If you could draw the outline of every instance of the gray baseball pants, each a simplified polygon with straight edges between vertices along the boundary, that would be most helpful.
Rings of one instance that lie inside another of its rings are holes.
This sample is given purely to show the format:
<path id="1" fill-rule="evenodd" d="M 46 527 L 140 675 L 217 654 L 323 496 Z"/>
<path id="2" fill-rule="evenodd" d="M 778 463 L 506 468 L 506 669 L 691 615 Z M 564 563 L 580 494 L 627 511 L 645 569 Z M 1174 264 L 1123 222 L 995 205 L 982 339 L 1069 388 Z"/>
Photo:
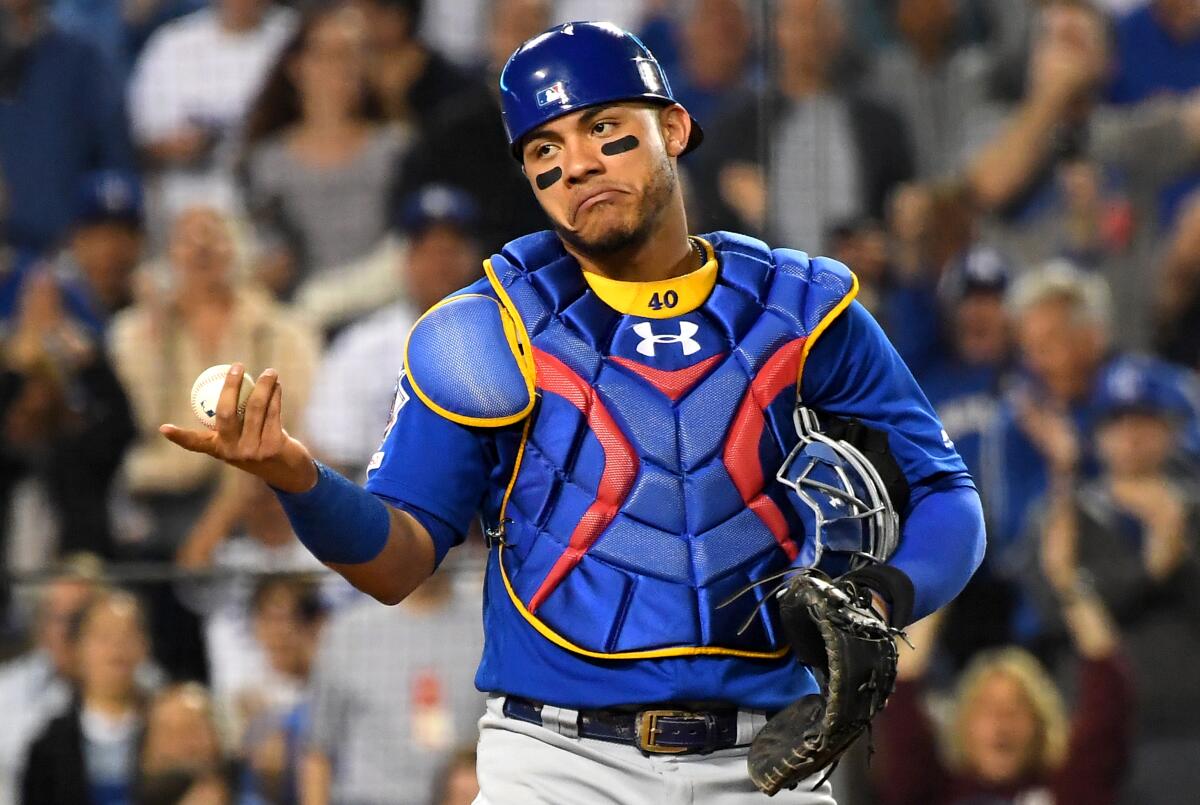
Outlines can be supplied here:
<path id="1" fill-rule="evenodd" d="M 706 754 L 643 754 L 637 747 L 590 739 L 569 737 L 551 728 L 504 717 L 501 697 L 491 697 L 480 723 L 477 770 L 481 792 L 473 805 L 694 805 L 835 805 L 828 782 L 811 791 L 818 777 L 769 799 L 756 789 L 745 770 L 748 747 L 738 747 Z"/>

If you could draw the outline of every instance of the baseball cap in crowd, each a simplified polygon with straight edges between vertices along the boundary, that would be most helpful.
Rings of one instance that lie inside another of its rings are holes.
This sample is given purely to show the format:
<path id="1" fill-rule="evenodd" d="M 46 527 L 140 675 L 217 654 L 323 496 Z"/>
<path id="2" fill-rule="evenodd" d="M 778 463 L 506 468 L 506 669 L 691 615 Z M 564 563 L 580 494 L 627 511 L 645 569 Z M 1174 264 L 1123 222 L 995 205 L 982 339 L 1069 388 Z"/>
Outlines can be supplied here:
<path id="1" fill-rule="evenodd" d="M 975 246 L 960 257 L 951 262 L 943 276 L 938 289 L 939 295 L 945 304 L 953 305 L 970 295 L 978 293 L 1002 295 L 1006 292 L 1012 272 L 1010 263 L 1000 251 L 986 246 Z"/>
<path id="2" fill-rule="evenodd" d="M 1149 358 L 1128 357 L 1119 359 L 1103 371 L 1094 401 L 1100 418 L 1106 420 L 1127 413 L 1138 413 L 1159 416 L 1176 421 L 1189 419 L 1195 406 L 1190 396 L 1194 389 L 1189 388 L 1190 380 L 1183 371 Z"/>
<path id="3" fill-rule="evenodd" d="M 81 183 L 77 199 L 74 221 L 76 227 L 108 222 L 123 223 L 135 228 L 141 228 L 144 220 L 144 203 L 140 181 L 133 173 L 115 170 L 104 170 L 88 174 Z"/>
<path id="4" fill-rule="evenodd" d="M 456 227 L 471 237 L 475 234 L 479 218 L 478 206 L 472 197 L 464 191 L 444 184 L 431 184 L 423 187 L 408 197 L 401 206 L 396 223 L 397 229 L 411 237 L 417 235 L 432 226 L 446 224 Z"/>

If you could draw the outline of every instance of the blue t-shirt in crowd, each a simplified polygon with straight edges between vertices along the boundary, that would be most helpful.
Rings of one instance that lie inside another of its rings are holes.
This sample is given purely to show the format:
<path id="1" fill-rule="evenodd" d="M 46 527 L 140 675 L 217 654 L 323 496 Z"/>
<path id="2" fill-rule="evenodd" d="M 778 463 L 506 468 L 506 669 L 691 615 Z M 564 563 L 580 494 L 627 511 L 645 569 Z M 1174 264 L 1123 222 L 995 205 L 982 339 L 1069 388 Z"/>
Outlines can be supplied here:
<path id="1" fill-rule="evenodd" d="M 19 60 L 18 77 L 12 96 L 0 99 L 0 159 L 7 213 L 5 230 L 9 244 L 42 253 L 52 249 L 71 223 L 81 182 L 89 172 L 104 169 L 134 170 L 135 165 L 124 107 L 123 92 L 103 56 L 91 45 L 50 25 Z"/>
<path id="2" fill-rule="evenodd" d="M 1200 33 L 1185 41 L 1177 41 L 1156 21 L 1152 4 L 1148 3 L 1123 17 L 1116 23 L 1114 31 L 1116 70 L 1109 92 L 1109 100 L 1116 104 L 1134 104 L 1164 93 L 1184 95 L 1200 86 Z M 1192 171 L 1163 188 L 1159 201 L 1160 219 L 1165 225 L 1173 220 L 1184 198 L 1200 185 L 1200 171 Z"/>

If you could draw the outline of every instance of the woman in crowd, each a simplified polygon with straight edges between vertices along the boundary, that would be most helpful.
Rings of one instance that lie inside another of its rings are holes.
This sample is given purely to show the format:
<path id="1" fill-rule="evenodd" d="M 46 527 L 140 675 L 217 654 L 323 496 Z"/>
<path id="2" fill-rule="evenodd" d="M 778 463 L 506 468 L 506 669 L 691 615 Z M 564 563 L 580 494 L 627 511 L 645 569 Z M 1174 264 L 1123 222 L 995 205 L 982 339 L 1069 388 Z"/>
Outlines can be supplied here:
<path id="1" fill-rule="evenodd" d="M 141 749 L 139 766 L 140 776 L 136 805 L 157 805 L 161 803 L 181 803 L 185 805 L 225 805 L 230 802 L 229 768 L 223 756 L 210 698 L 203 687 L 194 683 L 185 683 L 167 688 L 156 697 L 148 712 L 145 738 Z"/>
<path id="2" fill-rule="evenodd" d="M 387 230 L 387 201 L 398 157 L 410 142 L 407 128 L 383 124 L 380 106 L 366 80 L 364 17 L 359 11 L 341 4 L 312 12 L 283 51 L 248 116 L 244 176 L 249 210 L 270 244 L 289 253 L 292 269 L 273 273 L 269 280 L 277 292 L 288 291 L 307 279 L 329 272 L 367 254 L 380 242 Z"/>
<path id="3" fill-rule="evenodd" d="M 195 378 L 207 367 L 240 359 L 255 374 L 271 366 L 290 379 L 286 393 L 293 412 L 302 412 L 319 353 L 318 336 L 285 308 L 242 280 L 231 224 L 213 209 L 198 207 L 187 210 L 175 221 L 168 250 L 172 287 L 159 295 L 143 299 L 114 319 L 109 336 L 114 366 L 133 404 L 139 435 L 127 456 L 124 471 L 126 485 L 142 526 L 140 534 L 132 521 L 123 529 L 127 552 L 141 559 L 169 559 L 201 516 L 218 518 L 219 511 L 242 503 L 228 474 L 206 462 L 179 458 L 157 431 L 162 422 L 193 422 L 189 392 Z M 153 631 L 158 647 L 158 659 L 173 676 L 204 679 L 206 671 L 196 619 L 181 608 L 169 586 L 155 587 L 150 605 Z"/>
<path id="4" fill-rule="evenodd" d="M 160 423 L 192 421 L 190 391 L 193 381 L 206 367 L 239 358 L 255 373 L 272 366 L 291 380 L 287 392 L 294 410 L 301 410 L 319 353 L 318 337 L 295 317 L 239 278 L 238 256 L 230 223 L 215 210 L 197 207 L 186 211 L 175 222 L 168 251 L 172 288 L 157 298 L 144 299 L 118 316 L 113 325 L 110 345 L 116 369 L 133 402 L 140 434 L 128 457 L 125 476 L 131 493 L 150 510 L 154 520 L 156 545 L 168 551 L 146 551 L 169 558 L 206 504 L 220 477 L 210 462 L 181 460 L 157 431 Z"/>
<path id="5" fill-rule="evenodd" d="M 873 765 L 880 805 L 963 805 L 985 801 L 991 803 L 1052 802 L 1056 805 L 1109 805 L 1116 804 L 1130 750 L 1133 689 L 1118 647 L 1118 636 L 1106 610 L 1075 569 L 1073 557 L 1055 545 L 1044 546 L 1046 569 L 1054 568 L 1055 588 L 1078 658 L 1078 700 L 1070 719 L 1057 687 L 1035 658 L 1023 649 L 1012 647 L 983 652 L 969 665 L 959 682 L 945 739 L 939 742 L 935 727 L 923 704 L 926 675 L 937 638 L 939 614 L 909 628 L 915 650 L 903 651 L 896 690 L 875 724 L 881 761 Z"/>
<path id="6" fill-rule="evenodd" d="M 130 802 L 137 774 L 137 751 L 141 738 L 143 719 L 143 696 L 137 681 L 137 670 L 148 655 L 148 643 L 141 606 L 129 592 L 110 591 L 97 594 L 72 623 L 71 632 L 78 697 L 65 713 L 51 721 L 31 746 L 23 777 L 21 801 L 27 805 L 62 805 L 66 803 L 92 803 L 96 805 L 113 805 Z"/>

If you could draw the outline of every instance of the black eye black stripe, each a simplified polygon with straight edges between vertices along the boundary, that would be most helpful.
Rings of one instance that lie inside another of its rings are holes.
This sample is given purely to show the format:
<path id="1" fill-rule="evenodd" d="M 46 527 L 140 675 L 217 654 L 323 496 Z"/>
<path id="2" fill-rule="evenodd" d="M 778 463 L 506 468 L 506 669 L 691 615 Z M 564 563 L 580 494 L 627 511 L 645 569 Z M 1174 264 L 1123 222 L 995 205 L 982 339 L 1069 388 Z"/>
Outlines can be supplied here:
<path id="1" fill-rule="evenodd" d="M 536 183 L 539 189 L 544 190 L 548 188 L 558 181 L 562 176 L 562 170 L 559 166 L 536 176 Z"/>
<path id="2" fill-rule="evenodd" d="M 633 150 L 641 143 L 635 135 L 628 135 L 615 141 L 607 143 L 602 146 L 601 150 L 604 155 L 611 156 L 618 155 Z"/>

